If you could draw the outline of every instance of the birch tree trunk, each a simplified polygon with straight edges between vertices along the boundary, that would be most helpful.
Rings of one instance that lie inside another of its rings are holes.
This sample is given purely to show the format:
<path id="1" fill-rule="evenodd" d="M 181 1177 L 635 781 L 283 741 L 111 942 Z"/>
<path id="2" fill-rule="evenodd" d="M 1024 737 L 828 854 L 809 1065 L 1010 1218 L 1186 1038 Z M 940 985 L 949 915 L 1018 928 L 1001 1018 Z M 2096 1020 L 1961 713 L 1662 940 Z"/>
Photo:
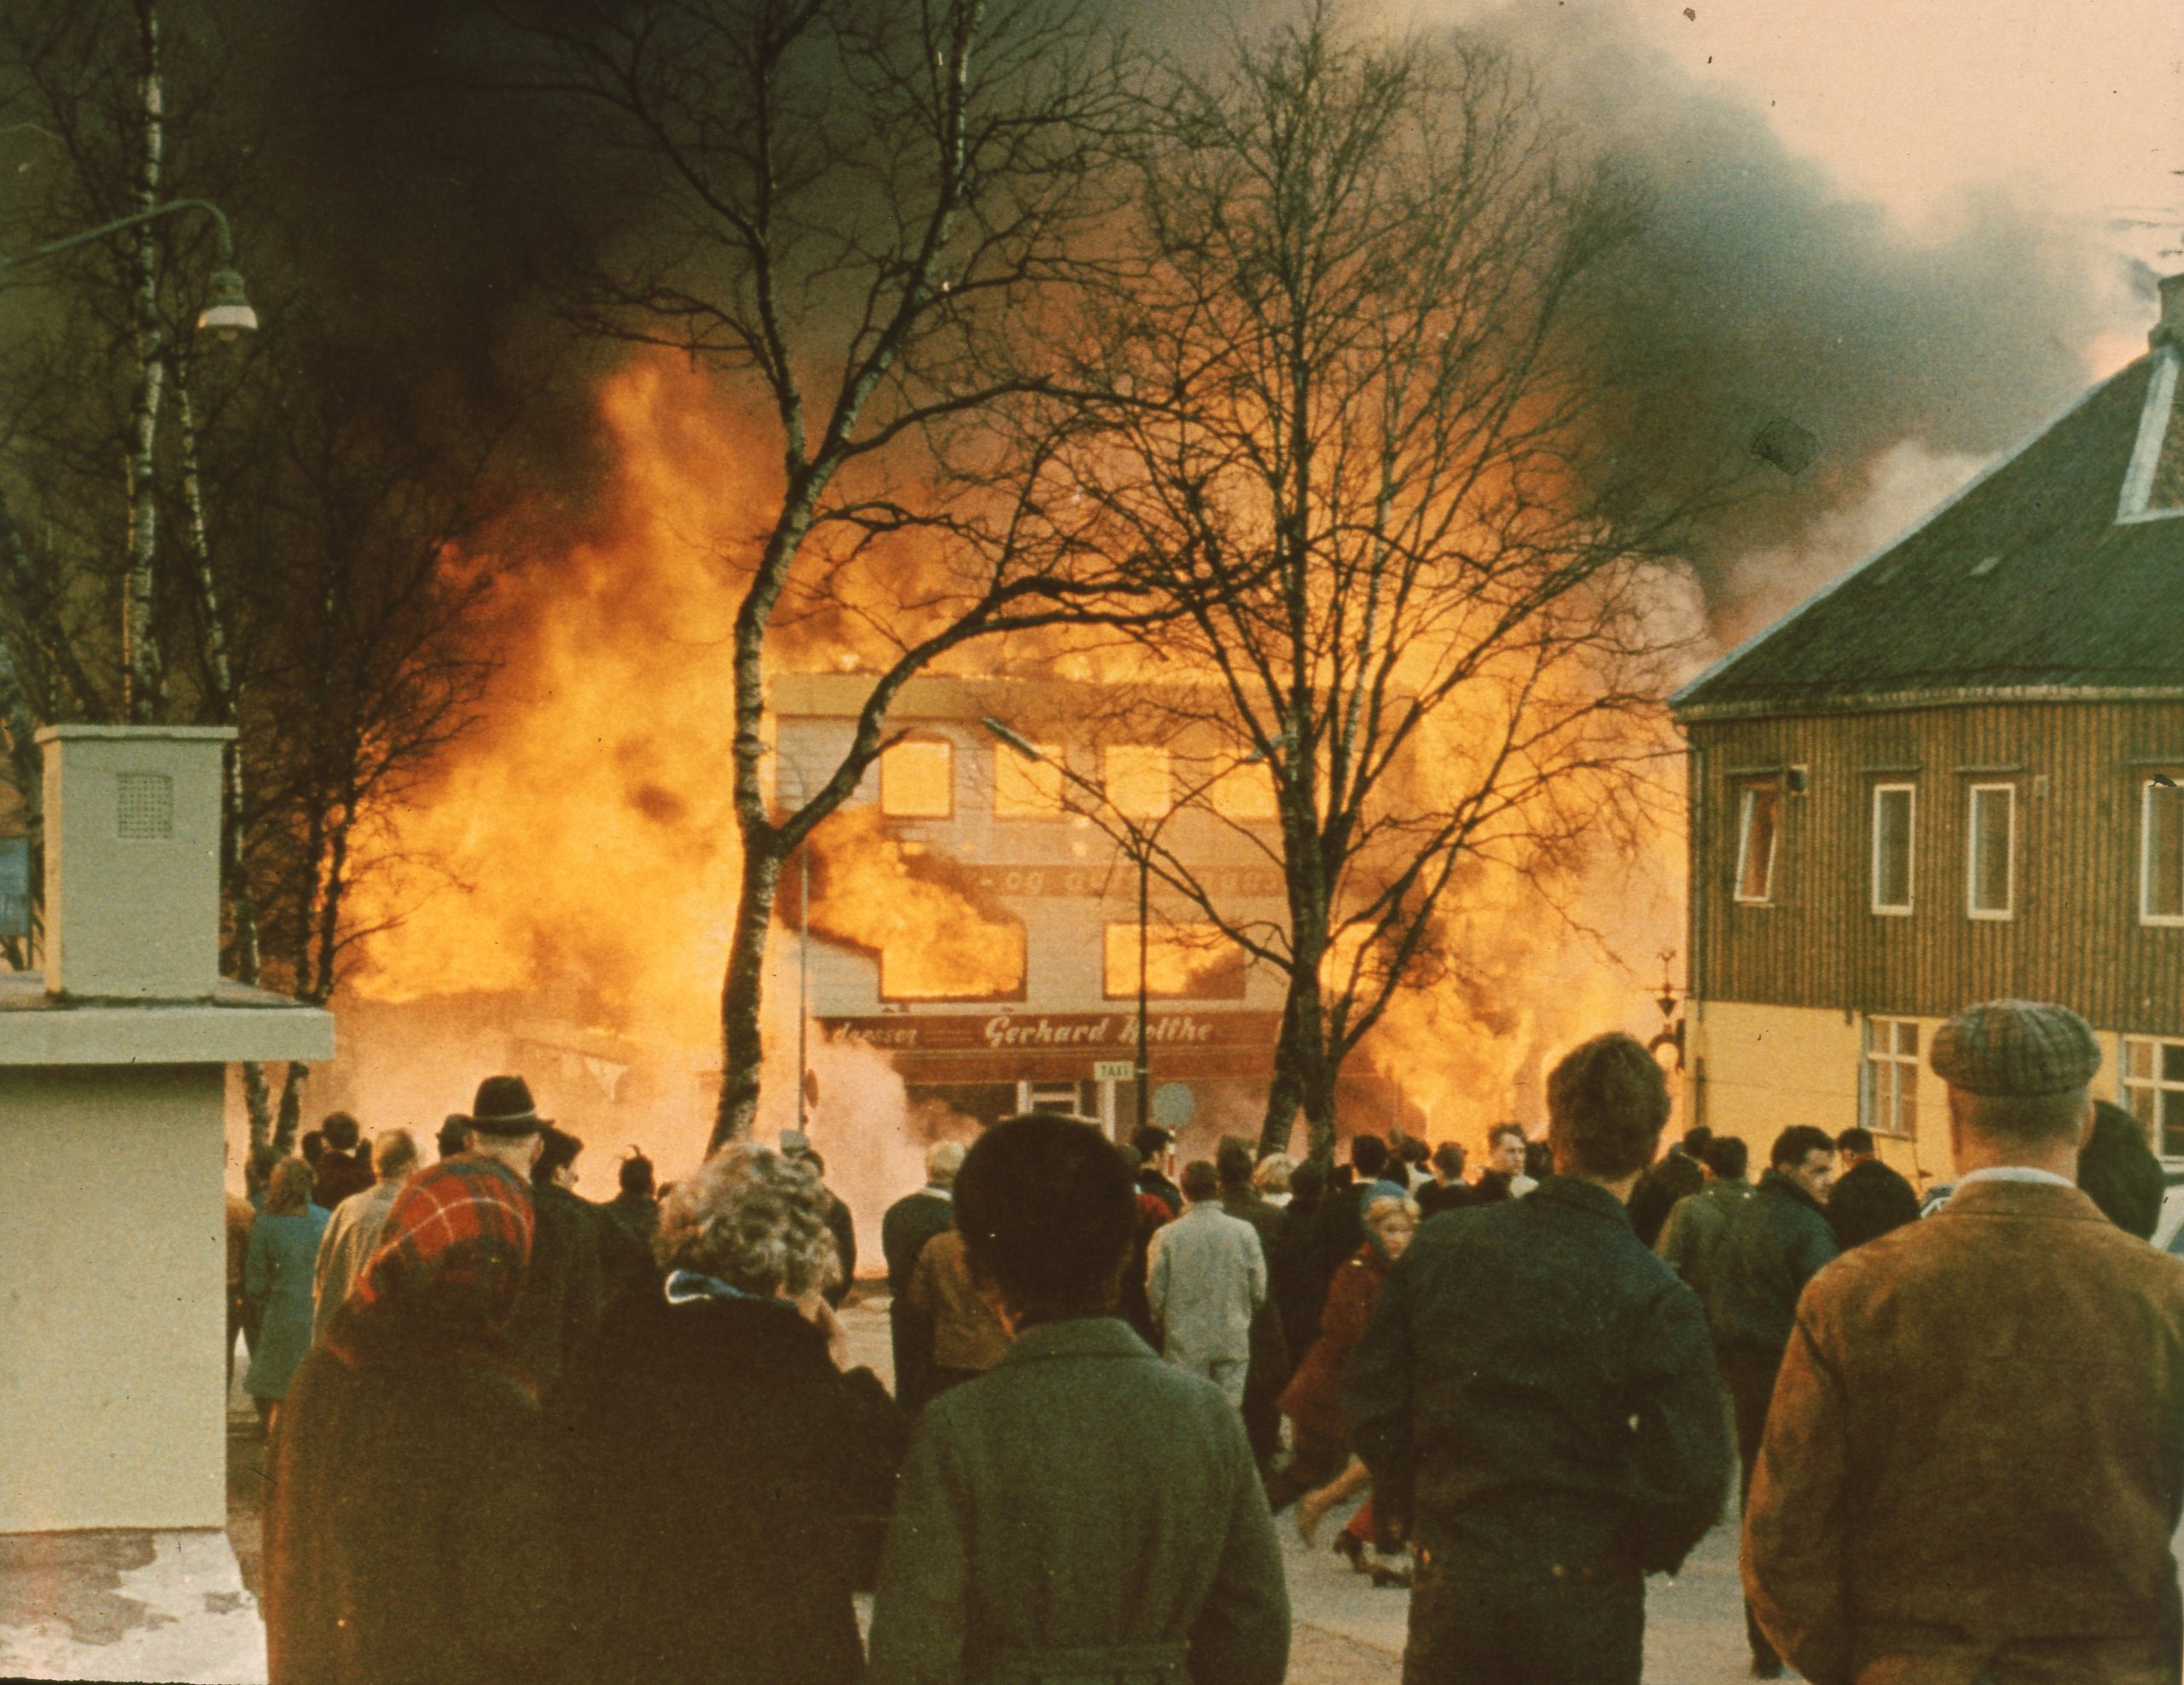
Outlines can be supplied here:
<path id="1" fill-rule="evenodd" d="M 160 251 L 157 235 L 149 223 L 137 231 L 135 268 L 135 310 L 138 364 L 138 388 L 132 419 L 129 480 L 130 514 L 129 561 L 124 601 L 124 713 L 131 723 L 150 723 L 157 718 L 162 671 L 154 643 L 153 610 L 157 517 L 155 478 L 156 438 L 166 372 L 159 305 Z M 142 214 L 157 206 L 161 189 L 164 137 L 159 21 L 155 0 L 137 0 L 141 63 L 140 90 L 142 126 L 133 210 Z"/>
<path id="2" fill-rule="evenodd" d="M 206 630 L 206 655 L 220 723 L 240 726 L 240 696 L 234 674 L 222 604 L 210 558 L 210 541 L 200 469 L 192 387 L 186 353 L 177 352 L 173 380 L 177 406 L 188 541 L 193 560 Z M 244 769 L 240 740 L 228 746 L 223 787 L 224 822 L 222 864 L 234 925 L 237 980 L 255 986 L 261 972 L 260 937 L 255 894 L 248 874 L 245 845 Z M 243 1061 L 241 1071 L 253 1148 L 265 1143 L 271 1130 L 272 1110 L 263 1064 Z"/>

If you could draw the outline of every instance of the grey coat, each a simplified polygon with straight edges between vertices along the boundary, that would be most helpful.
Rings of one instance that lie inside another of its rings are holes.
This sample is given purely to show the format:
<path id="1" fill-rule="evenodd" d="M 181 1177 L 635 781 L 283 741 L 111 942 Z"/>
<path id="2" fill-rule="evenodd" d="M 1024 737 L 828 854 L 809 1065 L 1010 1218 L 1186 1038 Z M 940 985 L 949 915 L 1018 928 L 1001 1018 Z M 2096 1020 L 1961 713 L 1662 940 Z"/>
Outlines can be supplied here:
<path id="1" fill-rule="evenodd" d="M 1290 1614 L 1278 1545 L 1240 1417 L 1214 1386 L 1161 1362 L 1118 1319 L 1101 1318 L 1038 1325 L 1020 1333 L 997 1368 L 937 1398 L 923 1414 L 903 1477 L 884 1553 L 874 1612 L 867 1685 L 1280 1685 L 1287 1670 Z"/>
<path id="2" fill-rule="evenodd" d="M 1243 1363 L 1251 1356 L 1252 1317 L 1268 1295 L 1269 1275 L 1257 1232 L 1250 1223 L 1224 1213 L 1217 1204 L 1209 1202 L 1188 1205 L 1182 1216 L 1154 1232 L 1150 1245 L 1147 1295 L 1153 1324 L 1162 1331 L 1166 1355 L 1187 1366 L 1224 1361 Z"/>

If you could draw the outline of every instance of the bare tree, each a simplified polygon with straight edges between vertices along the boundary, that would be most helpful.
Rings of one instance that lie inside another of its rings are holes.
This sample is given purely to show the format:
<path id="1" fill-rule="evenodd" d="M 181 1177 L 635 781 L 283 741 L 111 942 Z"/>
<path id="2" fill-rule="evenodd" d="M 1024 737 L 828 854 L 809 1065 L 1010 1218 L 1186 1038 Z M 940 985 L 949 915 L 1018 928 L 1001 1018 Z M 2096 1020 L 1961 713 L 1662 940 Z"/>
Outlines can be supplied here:
<path id="1" fill-rule="evenodd" d="M 350 891 L 385 855 L 382 819 L 470 720 L 486 665 L 473 648 L 475 614 L 491 577 L 480 560 L 450 560 L 504 504 L 495 470 L 531 381 L 488 404 L 421 369 L 395 373 L 353 318 L 335 333 L 286 233 L 280 197 L 253 175 L 254 117 L 221 98 L 234 61 L 216 9 L 143 0 L 28 0 L 0 17 L 0 96 L 35 125 L 29 189 L 16 193 L 2 250 L 36 245 L 139 210 L 146 195 L 212 198 L 237 217 L 265 330 L 239 346 L 201 346 L 194 322 L 212 267 L 208 226 L 174 217 L 55 259 L 34 271 L 39 298 L 0 360 L 0 706 L 7 714 L 9 776 L 34 818 L 39 776 L 28 733 L 47 720 L 159 718 L 236 727 L 224 784 L 224 964 L 231 974 L 326 1002 L 359 929 Z M 306 1072 L 291 1066 L 276 1097 L 258 1066 L 244 1068 L 253 1141 L 293 1142 Z"/>
<path id="2" fill-rule="evenodd" d="M 723 1070 L 714 1144 L 750 1131 L 759 1097 L 761 994 L 769 932 L 783 862 L 851 793 L 886 742 L 888 707 L 915 672 L 970 641 L 1010 630 L 1127 620 L 1148 611 L 1147 590 L 1094 506 L 1055 500 L 1057 452 L 1084 419 L 1058 402 L 1037 330 L 1060 311 L 1108 202 L 1100 189 L 1127 112 L 1126 62 L 1080 6 L 1042 0 L 641 0 L 569 23 L 566 7 L 526 27 L 544 64 L 523 86 L 578 97 L 659 196 L 654 230 L 589 302 L 588 320 L 602 334 L 676 351 L 717 370 L 766 434 L 781 470 L 746 549 L 721 559 L 741 588 L 731 646 L 734 805 L 742 848 L 741 880 L 721 1003 Z M 872 680 L 846 754 L 785 805 L 766 780 L 769 638 L 782 618 L 825 607 L 841 570 L 863 567 L 883 540 L 915 538 L 889 612 L 873 619 L 895 653 Z"/>
<path id="3" fill-rule="evenodd" d="M 1236 824 L 1239 843 L 1281 868 L 1287 915 L 1258 922 L 1232 914 L 1190 863 L 1141 825 L 1107 822 L 1234 942 L 1283 975 L 1287 995 L 1262 1145 L 1283 1146 L 1301 1108 L 1317 1153 L 1329 1150 L 1337 1076 L 1395 996 L 1434 965 L 1451 889 L 1490 867 L 1547 881 L 1628 809 L 1635 766 L 1658 747 L 1647 728 L 1658 635 L 1643 584 L 1685 514 L 1615 447 L 1621 424 L 1590 284 L 1641 224 L 1635 195 L 1608 175 L 1566 163 L 1515 66 L 1468 40 L 1353 44 L 1323 4 L 1260 43 L 1241 43 L 1218 76 L 1177 75 L 1165 92 L 1111 289 L 1090 319 L 1076 381 L 1114 390 L 1113 427 L 1072 460 L 1082 491 L 1154 556 L 1186 613 L 1147 638 L 1160 678 L 1132 703 L 1190 762 L 1193 789 L 1231 773 L 1271 781 L 1270 822 Z"/>

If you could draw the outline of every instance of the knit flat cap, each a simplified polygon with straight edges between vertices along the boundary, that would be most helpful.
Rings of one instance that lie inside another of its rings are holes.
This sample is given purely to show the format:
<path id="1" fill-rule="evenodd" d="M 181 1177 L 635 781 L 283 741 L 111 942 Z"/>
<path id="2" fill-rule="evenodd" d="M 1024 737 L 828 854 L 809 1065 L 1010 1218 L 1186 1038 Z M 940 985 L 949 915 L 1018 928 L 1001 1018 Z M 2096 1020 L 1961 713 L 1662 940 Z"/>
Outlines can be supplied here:
<path id="1" fill-rule="evenodd" d="M 1984 1095 L 2029 1097 L 2063 1093 L 2087 1086 L 2101 1065 L 2101 1054 L 2094 1031 L 2085 1020 L 2068 1008 L 2051 1003 L 2004 1000 L 1968 1007 L 1944 1023 L 1933 1037 L 1930 1057 L 1932 1071 L 1952 1087 Z"/>

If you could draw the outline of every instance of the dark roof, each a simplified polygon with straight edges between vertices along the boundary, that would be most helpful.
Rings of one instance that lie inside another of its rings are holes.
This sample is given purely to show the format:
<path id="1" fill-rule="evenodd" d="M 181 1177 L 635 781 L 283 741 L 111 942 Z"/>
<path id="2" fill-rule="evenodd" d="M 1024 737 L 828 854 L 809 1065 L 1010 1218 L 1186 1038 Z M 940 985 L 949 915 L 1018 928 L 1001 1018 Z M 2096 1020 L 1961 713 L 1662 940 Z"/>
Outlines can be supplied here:
<path id="1" fill-rule="evenodd" d="M 1922 523 L 1678 691 L 1670 704 L 1680 718 L 1818 712 L 2001 697 L 2184 693 L 2184 419 L 2176 415 L 2178 347 L 2167 343 L 2089 391 L 2061 418 L 1928 515 Z"/>

